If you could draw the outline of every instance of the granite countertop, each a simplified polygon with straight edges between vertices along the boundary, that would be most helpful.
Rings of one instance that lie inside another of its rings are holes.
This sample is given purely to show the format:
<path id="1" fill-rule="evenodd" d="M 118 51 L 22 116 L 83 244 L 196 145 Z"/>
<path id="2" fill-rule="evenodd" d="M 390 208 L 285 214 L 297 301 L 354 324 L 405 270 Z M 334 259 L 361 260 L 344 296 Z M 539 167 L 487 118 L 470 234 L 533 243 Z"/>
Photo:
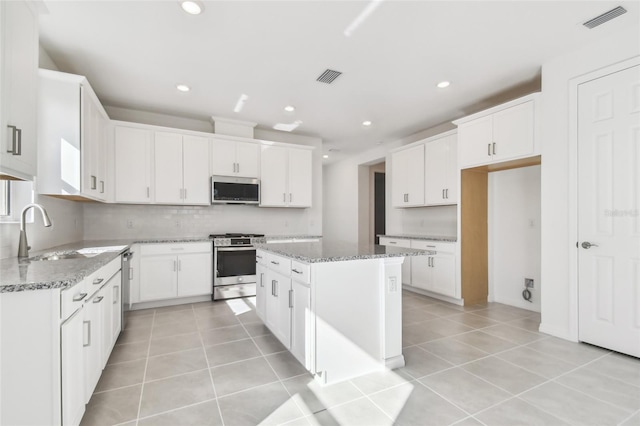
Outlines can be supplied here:
<path id="1" fill-rule="evenodd" d="M 256 245 L 256 248 L 293 259 L 309 263 L 333 262 L 355 260 L 381 258 L 414 256 L 427 255 L 436 255 L 435 251 L 418 250 L 408 248 L 392 247 L 376 245 L 361 245 L 337 241 L 328 241 L 323 239 L 322 241 L 314 242 L 298 242 L 294 244 L 286 243 L 268 243 Z"/>
<path id="2" fill-rule="evenodd" d="M 31 252 L 28 259 L 21 260 L 16 257 L 0 259 L 0 293 L 16 292 L 46 289 L 63 289 L 71 287 L 114 259 L 133 244 L 168 243 L 195 242 L 212 242 L 208 237 L 169 237 L 167 238 L 145 239 L 82 241 L 62 245 L 43 250 Z M 45 261 L 28 260 L 46 253 L 60 253 L 79 250 L 88 248 L 110 248 L 112 249 L 86 258 Z"/>
<path id="3" fill-rule="evenodd" d="M 303 241 L 306 240 L 318 240 L 322 239 L 322 235 L 266 235 L 265 238 L 267 242 L 275 242 L 283 240 Z"/>
<path id="4" fill-rule="evenodd" d="M 394 238 L 401 239 L 425 240 L 429 241 L 450 242 L 457 242 L 457 237 L 443 236 L 422 235 L 406 234 L 379 234 L 378 237 Z"/>

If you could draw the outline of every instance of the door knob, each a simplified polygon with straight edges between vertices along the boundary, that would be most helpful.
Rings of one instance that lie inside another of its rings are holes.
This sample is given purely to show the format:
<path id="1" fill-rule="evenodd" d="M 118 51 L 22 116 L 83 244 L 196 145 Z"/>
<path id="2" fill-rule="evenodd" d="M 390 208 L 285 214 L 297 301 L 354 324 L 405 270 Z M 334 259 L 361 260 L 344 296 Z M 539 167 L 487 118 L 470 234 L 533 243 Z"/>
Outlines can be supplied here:
<path id="1" fill-rule="evenodd" d="M 598 247 L 597 243 L 596 245 L 586 241 L 581 244 L 582 248 L 587 249 L 588 249 L 593 246 L 594 247 Z"/>

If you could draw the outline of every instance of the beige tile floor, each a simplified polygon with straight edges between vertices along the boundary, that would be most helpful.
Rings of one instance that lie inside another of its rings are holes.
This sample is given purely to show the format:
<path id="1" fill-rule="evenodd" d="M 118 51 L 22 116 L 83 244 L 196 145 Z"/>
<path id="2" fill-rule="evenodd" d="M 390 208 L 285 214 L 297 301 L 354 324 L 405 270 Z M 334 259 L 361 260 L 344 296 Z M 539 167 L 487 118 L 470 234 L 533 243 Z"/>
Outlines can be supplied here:
<path id="1" fill-rule="evenodd" d="M 369 375 L 328 387 L 320 388 L 260 321 L 249 300 L 193 304 L 131 312 L 126 329 L 121 335 L 83 418 L 82 425 L 276 425 L 450 425 L 640 425 L 640 360 L 584 344 L 576 344 L 538 333 L 539 314 L 495 303 L 463 308 L 405 291 L 403 299 L 403 337 L 406 368 L 394 371 Z"/>

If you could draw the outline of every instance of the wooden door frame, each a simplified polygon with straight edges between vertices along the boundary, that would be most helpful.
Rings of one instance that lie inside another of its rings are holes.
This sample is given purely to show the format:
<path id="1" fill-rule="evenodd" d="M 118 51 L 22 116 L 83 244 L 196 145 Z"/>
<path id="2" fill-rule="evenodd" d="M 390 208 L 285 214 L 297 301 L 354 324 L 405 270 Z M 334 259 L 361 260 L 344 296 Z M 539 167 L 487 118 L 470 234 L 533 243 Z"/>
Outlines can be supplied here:
<path id="1" fill-rule="evenodd" d="M 569 317 L 573 320 L 569 327 L 569 332 L 575 341 L 579 341 L 579 280 L 578 257 L 579 250 L 577 246 L 579 234 L 578 225 L 578 126 L 578 91 L 580 85 L 624 70 L 640 64 L 640 55 L 609 65 L 574 78 L 569 80 L 569 165 L 568 198 L 569 204 L 568 225 L 569 241 L 576 241 L 576 250 L 570 250 L 569 257 Z"/>

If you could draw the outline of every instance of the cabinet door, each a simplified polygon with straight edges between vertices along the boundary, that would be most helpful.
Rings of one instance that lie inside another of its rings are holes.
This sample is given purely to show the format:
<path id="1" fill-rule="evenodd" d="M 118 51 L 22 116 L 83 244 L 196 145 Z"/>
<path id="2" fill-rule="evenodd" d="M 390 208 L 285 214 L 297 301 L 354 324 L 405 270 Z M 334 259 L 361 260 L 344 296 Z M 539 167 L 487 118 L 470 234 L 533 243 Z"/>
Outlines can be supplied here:
<path id="1" fill-rule="evenodd" d="M 449 148 L 449 143 L 448 138 L 442 138 L 425 144 L 425 203 L 432 205 L 447 204 L 446 196 Z"/>
<path id="2" fill-rule="evenodd" d="M 178 256 L 178 290 L 177 295 L 180 297 L 202 295 L 208 295 L 212 294 L 212 253 L 195 253 L 193 254 L 186 254 Z"/>
<path id="3" fill-rule="evenodd" d="M 392 178 L 391 185 L 392 183 L 392 203 L 393 207 L 403 207 L 406 199 L 406 189 L 407 171 L 405 165 L 405 155 L 403 151 L 396 152 L 391 155 L 391 160 L 392 170 L 391 174 Z"/>
<path id="4" fill-rule="evenodd" d="M 61 325 L 61 370 L 62 404 L 62 424 L 67 425 L 78 425 L 85 411 L 85 398 L 84 391 L 85 387 L 83 349 L 84 326 L 83 319 L 83 311 L 81 308 Z"/>
<path id="5" fill-rule="evenodd" d="M 98 138 L 99 134 L 99 112 L 87 90 L 81 84 L 80 89 L 80 97 L 81 109 L 80 116 L 81 136 L 80 141 L 81 163 L 81 177 L 82 181 L 81 188 L 82 193 L 91 197 L 95 197 L 98 192 L 98 176 L 97 165 L 99 150 Z"/>
<path id="6" fill-rule="evenodd" d="M 448 254 L 439 254 L 433 258 L 432 265 L 433 276 L 432 280 L 432 284 L 429 289 L 430 290 L 447 296 L 456 297 L 456 287 L 455 256 Z"/>
<path id="7" fill-rule="evenodd" d="M 534 145 L 534 108 L 533 101 L 529 101 L 502 111 L 495 113 L 493 117 L 493 141 L 495 144 L 495 153 L 492 146 L 493 158 L 494 161 L 500 161 L 508 159 L 528 156 L 533 155 Z"/>
<path id="8" fill-rule="evenodd" d="M 0 120 L 0 170 L 25 179 L 29 179 L 36 175 L 37 115 L 38 61 L 38 36 L 37 17 L 34 16 L 26 2 L 22 1 L 3 2 L 0 5 L 0 33 L 1 45 L 0 75 L 1 109 Z M 15 126 L 21 133 L 19 142 L 17 133 L 11 132 L 7 126 Z"/>
<path id="9" fill-rule="evenodd" d="M 273 271 L 269 271 L 267 275 L 268 280 L 265 284 L 267 288 L 266 317 L 266 324 L 272 332 L 288 350 L 291 345 L 291 319 L 290 296 L 289 291 L 291 288 L 291 279 Z"/>
<path id="10" fill-rule="evenodd" d="M 490 163 L 492 159 L 493 127 L 491 114 L 460 125 L 458 129 L 458 158 L 461 169 L 484 164 Z"/>
<path id="11" fill-rule="evenodd" d="M 147 203 L 151 201 L 150 192 L 151 160 L 151 140 L 152 136 L 149 130 L 117 126 L 115 130 L 115 201 L 122 203 Z"/>
<path id="12" fill-rule="evenodd" d="M 288 187 L 288 202 L 290 207 L 311 207 L 312 203 L 312 152 L 308 150 L 290 148 L 288 162 L 289 166 Z"/>
<path id="13" fill-rule="evenodd" d="M 101 305 L 101 368 L 105 367 L 109 357 L 112 345 L 111 344 L 114 338 L 112 325 L 113 317 L 113 281 L 109 279 L 108 283 L 103 286 L 99 293 L 103 298 Z"/>
<path id="14" fill-rule="evenodd" d="M 420 145 L 405 151 L 406 159 L 407 181 L 407 190 L 408 196 L 406 206 L 417 206 L 424 205 L 425 199 L 425 176 L 424 178 L 425 168 L 424 145 Z"/>
<path id="15" fill-rule="evenodd" d="M 84 349 L 83 353 L 85 381 L 85 389 L 84 393 L 85 399 L 84 404 L 88 403 L 101 375 L 102 369 L 102 351 L 101 347 L 102 341 L 102 320 L 101 309 L 105 299 L 99 290 L 92 298 L 88 300 L 83 309 L 84 313 Z"/>
<path id="16" fill-rule="evenodd" d="M 310 328 L 310 288 L 306 285 L 293 280 L 291 285 L 292 295 L 291 340 L 291 351 L 298 361 L 308 369 L 310 368 L 310 349 L 308 345 L 311 337 Z"/>
<path id="17" fill-rule="evenodd" d="M 202 137 L 190 136 L 183 136 L 183 183 L 184 187 L 183 198 L 185 204 L 194 205 L 210 205 L 210 201 L 209 144 L 208 139 Z"/>
<path id="18" fill-rule="evenodd" d="M 457 151 L 457 135 L 452 135 L 447 138 L 448 140 L 447 147 L 448 145 L 446 163 L 446 199 L 449 204 L 457 204 L 459 200 L 458 190 L 459 184 L 459 173 Z"/>
<path id="19" fill-rule="evenodd" d="M 236 142 L 222 139 L 211 139 L 211 175 L 217 175 L 230 176 L 235 175 L 236 151 Z"/>
<path id="20" fill-rule="evenodd" d="M 143 256 L 140 260 L 140 302 L 172 298 L 177 297 L 177 258 L 174 256 Z"/>
<path id="21" fill-rule="evenodd" d="M 263 146 L 261 156 L 261 206 L 285 206 L 288 201 L 287 189 L 288 167 L 288 149 L 280 146 Z"/>
<path id="22" fill-rule="evenodd" d="M 259 175 L 259 165 L 260 147 L 258 144 L 245 142 L 236 142 L 236 163 L 237 163 L 235 176 L 257 178 Z"/>
<path id="23" fill-rule="evenodd" d="M 110 354 L 113 347 L 121 331 L 122 321 L 122 273 L 120 271 L 110 279 L 113 283 L 112 294 L 112 310 L 111 327 L 112 331 L 111 336 L 111 345 L 108 350 L 107 359 Z"/>
<path id="24" fill-rule="evenodd" d="M 433 256 L 416 256 L 411 258 L 411 286 L 425 290 L 431 290 L 432 276 L 431 260 Z"/>
<path id="25" fill-rule="evenodd" d="M 258 263 L 256 266 L 256 276 L 257 280 L 256 287 L 256 313 L 261 320 L 266 324 L 266 306 L 268 293 L 267 288 L 271 289 L 267 282 L 267 273 L 266 269 L 262 264 Z"/>
<path id="26" fill-rule="evenodd" d="M 155 152 L 154 158 L 155 182 L 155 203 L 179 204 L 183 203 L 183 183 L 182 179 L 183 175 L 182 146 L 182 135 L 175 133 L 159 132 L 155 132 L 155 138 L 154 142 Z"/>

